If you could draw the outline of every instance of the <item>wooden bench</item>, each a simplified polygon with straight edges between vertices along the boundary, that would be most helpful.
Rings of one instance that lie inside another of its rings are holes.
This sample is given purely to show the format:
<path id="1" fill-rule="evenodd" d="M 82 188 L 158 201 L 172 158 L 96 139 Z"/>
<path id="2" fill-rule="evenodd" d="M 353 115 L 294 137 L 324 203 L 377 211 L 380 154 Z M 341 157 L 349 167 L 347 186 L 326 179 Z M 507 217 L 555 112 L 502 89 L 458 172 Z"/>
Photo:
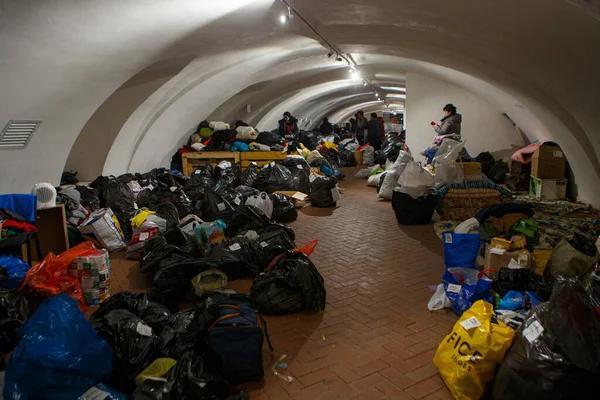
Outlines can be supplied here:
<path id="1" fill-rule="evenodd" d="M 188 177 L 192 175 L 196 168 L 205 165 L 206 162 L 210 162 L 211 164 L 215 165 L 222 161 L 228 161 L 234 164 L 238 163 L 240 160 L 240 152 L 233 152 L 220 151 L 216 152 L 194 152 L 182 153 L 183 174 Z"/>
<path id="2" fill-rule="evenodd" d="M 262 167 L 272 162 L 277 161 L 285 160 L 288 154 L 277 151 L 271 151 L 269 152 L 240 152 L 241 160 L 241 165 L 242 171 L 246 169 L 252 162 L 256 163 L 258 167 Z"/>

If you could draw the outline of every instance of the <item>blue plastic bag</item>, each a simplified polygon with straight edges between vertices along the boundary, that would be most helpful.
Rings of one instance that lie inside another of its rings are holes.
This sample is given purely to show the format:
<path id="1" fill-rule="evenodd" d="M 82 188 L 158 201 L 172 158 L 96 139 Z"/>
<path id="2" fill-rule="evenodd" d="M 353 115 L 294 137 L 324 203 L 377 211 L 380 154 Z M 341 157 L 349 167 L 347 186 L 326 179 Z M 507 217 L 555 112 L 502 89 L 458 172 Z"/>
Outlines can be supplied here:
<path id="1" fill-rule="evenodd" d="M 31 266 L 22 260 L 18 258 L 10 256 L 0 255 L 0 266 L 5 268 L 8 271 L 9 279 L 1 285 L 8 289 L 15 289 L 19 287 L 24 279 L 26 274 L 30 270 Z"/>
<path id="2" fill-rule="evenodd" d="M 476 261 L 480 246 L 480 235 L 475 233 L 476 234 L 466 233 L 466 234 L 450 232 L 443 232 L 444 250 L 444 256 L 446 268 L 476 268 Z"/>
<path id="3" fill-rule="evenodd" d="M 512 291 L 508 291 L 499 303 L 497 308 L 501 310 L 509 310 L 513 311 L 522 310 L 527 310 L 539 305 L 542 301 L 535 293 L 531 292 L 527 292 L 523 293 L 511 290 Z"/>
<path id="4" fill-rule="evenodd" d="M 43 301 L 33 316 L 16 332 L 22 339 L 13 352 L 6 367 L 4 394 L 4 399 L 31 399 L 35 398 L 54 399 L 75 399 L 102 380 L 109 377 L 112 371 L 113 352 L 105 340 L 99 336 L 80 310 L 76 301 L 64 294 Z"/>
<path id="5" fill-rule="evenodd" d="M 484 273 L 487 271 L 479 272 L 475 269 L 467 268 L 450 268 L 445 270 L 442 281 L 446 295 L 450 300 L 452 304 L 452 309 L 455 314 L 460 316 L 471 307 L 473 303 L 479 300 L 483 300 L 489 303 L 493 303 L 493 297 L 490 290 L 493 280 Z"/>

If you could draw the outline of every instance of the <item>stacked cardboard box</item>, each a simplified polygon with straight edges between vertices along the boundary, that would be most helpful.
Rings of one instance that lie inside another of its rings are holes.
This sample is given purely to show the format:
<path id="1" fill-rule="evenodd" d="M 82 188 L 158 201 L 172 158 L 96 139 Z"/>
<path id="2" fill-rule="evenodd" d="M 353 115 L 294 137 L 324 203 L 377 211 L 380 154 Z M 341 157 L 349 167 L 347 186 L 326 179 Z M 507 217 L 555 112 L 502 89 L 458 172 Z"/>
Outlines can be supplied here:
<path id="1" fill-rule="evenodd" d="M 534 154 L 531 166 L 531 172 L 529 193 L 536 198 L 542 200 L 560 200 L 566 198 L 566 194 L 567 180 L 565 179 L 566 165 L 566 159 L 563 152 L 557 145 L 544 145 L 538 148 Z"/>

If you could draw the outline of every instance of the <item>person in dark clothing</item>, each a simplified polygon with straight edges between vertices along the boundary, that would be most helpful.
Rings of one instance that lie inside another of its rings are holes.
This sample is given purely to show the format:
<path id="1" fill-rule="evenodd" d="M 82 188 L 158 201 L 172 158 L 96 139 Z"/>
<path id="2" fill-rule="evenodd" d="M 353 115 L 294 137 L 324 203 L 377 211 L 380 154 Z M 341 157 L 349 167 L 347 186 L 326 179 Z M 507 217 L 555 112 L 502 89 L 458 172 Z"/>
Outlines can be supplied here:
<path id="1" fill-rule="evenodd" d="M 356 120 L 355 118 L 351 118 L 349 121 L 350 125 L 350 133 L 355 134 L 356 134 Z"/>
<path id="2" fill-rule="evenodd" d="M 368 120 L 364 117 L 364 113 L 363 111 L 359 111 L 356 115 L 357 119 L 356 120 L 356 138 L 358 139 L 359 143 L 364 144 L 365 142 L 365 131 L 367 124 Z"/>
<path id="3" fill-rule="evenodd" d="M 367 123 L 366 127 L 367 131 L 367 140 L 376 150 L 380 150 L 382 141 L 382 136 L 380 123 L 378 120 L 376 113 L 371 113 L 371 120 Z"/>
<path id="4" fill-rule="evenodd" d="M 434 128 L 435 132 L 440 136 L 445 136 L 454 134 L 460 136 L 461 134 L 461 128 L 462 118 L 461 114 L 457 114 L 457 108 L 452 104 L 447 104 L 443 109 L 445 117 L 441 121 L 441 126 L 433 122 L 431 123 Z"/>
<path id="5" fill-rule="evenodd" d="M 333 127 L 331 123 L 330 124 L 327 117 L 323 118 L 323 121 L 319 128 L 319 132 L 322 134 L 327 136 L 328 135 L 332 134 L 333 130 Z"/>
<path id="6" fill-rule="evenodd" d="M 289 141 L 293 141 L 297 137 L 299 130 L 298 131 L 297 119 L 292 116 L 290 112 L 286 112 L 283 114 L 283 118 L 279 122 L 279 135 L 283 137 Z"/>

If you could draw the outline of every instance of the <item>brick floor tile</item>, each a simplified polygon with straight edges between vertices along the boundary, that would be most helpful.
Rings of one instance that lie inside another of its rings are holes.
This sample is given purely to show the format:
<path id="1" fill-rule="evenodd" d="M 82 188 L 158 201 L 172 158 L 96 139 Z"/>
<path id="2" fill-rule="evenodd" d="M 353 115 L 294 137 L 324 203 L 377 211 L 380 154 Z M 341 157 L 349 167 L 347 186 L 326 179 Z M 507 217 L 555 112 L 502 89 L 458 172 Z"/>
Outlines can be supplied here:
<path id="1" fill-rule="evenodd" d="M 435 341 L 431 339 L 427 339 L 423 341 L 414 345 L 408 347 L 408 350 L 412 352 L 416 355 L 429 350 L 433 349 L 437 349 L 438 345 L 439 347 L 439 342 Z"/>
<path id="2" fill-rule="evenodd" d="M 394 367 L 389 368 L 384 370 L 379 371 L 380 374 L 385 377 L 397 387 L 401 389 L 405 389 L 417 382 L 415 381 L 404 374 L 400 372 Z"/>
<path id="3" fill-rule="evenodd" d="M 334 372 L 327 368 L 322 368 L 298 378 L 301 383 L 306 387 L 310 386 L 316 383 L 321 382 L 324 380 L 332 378 L 336 376 Z"/>
<path id="4" fill-rule="evenodd" d="M 406 361 L 401 358 L 394 355 L 389 355 L 381 358 L 381 359 L 402 373 L 406 373 L 411 371 L 418 367 L 416 367 L 410 363 Z"/>
<path id="5" fill-rule="evenodd" d="M 328 367 L 331 371 L 345 382 L 349 384 L 360 379 L 362 377 L 359 375 L 343 363 L 338 363 L 340 364 L 335 364 Z"/>
<path id="6" fill-rule="evenodd" d="M 417 382 L 418 382 L 431 377 L 437 375 L 437 370 L 432 363 L 428 363 L 416 369 L 405 374 L 409 378 Z"/>
<path id="7" fill-rule="evenodd" d="M 361 392 L 367 389 L 375 386 L 380 383 L 385 382 L 387 379 L 378 373 L 374 373 L 363 378 L 350 384 L 350 387 L 357 391 Z"/>
<path id="8" fill-rule="evenodd" d="M 315 384 L 304 388 L 297 393 L 293 395 L 293 398 L 297 400 L 313 400 L 323 393 L 328 391 L 327 386 L 323 383 L 317 383 Z"/>
<path id="9" fill-rule="evenodd" d="M 379 359 L 360 365 L 352 370 L 361 377 L 365 377 L 381 370 L 389 367 L 390 365 Z"/>
<path id="10" fill-rule="evenodd" d="M 323 383 L 328 387 L 330 391 L 337 393 L 342 399 L 347 399 L 353 396 L 359 392 L 351 387 L 350 385 L 339 378 L 338 378 Z"/>
<path id="11" fill-rule="evenodd" d="M 394 355 L 402 359 L 406 359 L 412 357 L 416 355 L 416 353 L 412 352 L 407 346 L 400 344 L 395 341 L 382 346 L 388 350 Z"/>
<path id="12" fill-rule="evenodd" d="M 431 378 L 422 381 L 404 390 L 416 399 L 419 399 L 435 391 L 440 388 L 443 384 L 438 380 Z"/>
<path id="13" fill-rule="evenodd" d="M 386 381 L 376 385 L 375 388 L 386 396 L 386 398 L 392 399 L 407 400 L 413 400 L 414 398 L 403 390 L 399 388 L 393 383 L 390 381 Z"/>
<path id="14" fill-rule="evenodd" d="M 386 398 L 385 394 L 384 394 L 375 388 L 367 388 L 364 391 L 350 398 L 352 400 L 362 400 L 366 399 L 373 400 L 382 400 L 386 399 Z"/>
<path id="15" fill-rule="evenodd" d="M 273 385 L 265 389 L 264 393 L 272 400 L 293 400 L 293 397 L 284 389 L 281 386 L 277 385 Z"/>

